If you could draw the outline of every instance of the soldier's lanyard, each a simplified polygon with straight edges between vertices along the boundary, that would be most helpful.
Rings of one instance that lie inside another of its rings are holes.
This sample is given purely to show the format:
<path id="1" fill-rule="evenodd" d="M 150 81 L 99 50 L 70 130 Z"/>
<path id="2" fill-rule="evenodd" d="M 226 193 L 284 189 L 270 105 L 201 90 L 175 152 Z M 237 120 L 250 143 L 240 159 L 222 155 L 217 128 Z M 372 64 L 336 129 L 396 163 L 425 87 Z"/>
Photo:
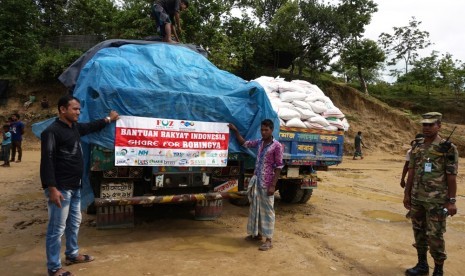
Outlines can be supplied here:
<path id="1" fill-rule="evenodd" d="M 427 158 L 426 163 L 424 165 L 424 172 L 427 173 L 431 173 L 432 171 L 432 163 L 430 162 L 430 158 Z"/>

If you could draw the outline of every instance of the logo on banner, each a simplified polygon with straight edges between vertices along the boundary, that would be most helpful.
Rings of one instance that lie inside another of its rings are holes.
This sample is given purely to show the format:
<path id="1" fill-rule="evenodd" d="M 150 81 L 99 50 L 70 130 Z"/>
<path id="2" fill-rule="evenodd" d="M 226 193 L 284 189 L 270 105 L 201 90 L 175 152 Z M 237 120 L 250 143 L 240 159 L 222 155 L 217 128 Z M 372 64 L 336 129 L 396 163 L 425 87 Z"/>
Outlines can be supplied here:
<path id="1" fill-rule="evenodd" d="M 155 126 L 158 128 L 174 128 L 174 121 L 172 120 L 162 120 L 159 119 L 155 120 Z"/>
<path id="2" fill-rule="evenodd" d="M 187 127 L 194 126 L 194 122 L 184 121 L 182 121 L 180 122 L 181 126 Z"/>
<path id="3" fill-rule="evenodd" d="M 149 153 L 149 151 L 147 150 L 139 150 L 138 152 L 138 156 L 147 156 Z"/>
<path id="4" fill-rule="evenodd" d="M 187 165 L 188 164 L 188 160 L 186 159 L 182 159 L 178 161 L 178 164 L 182 166 Z"/>
<path id="5" fill-rule="evenodd" d="M 127 164 L 127 161 L 124 159 L 116 159 L 116 164 L 119 165 L 123 164 Z"/>
<path id="6" fill-rule="evenodd" d="M 173 152 L 173 156 L 176 157 L 182 157 L 186 155 L 186 153 L 180 152 Z"/>
<path id="7" fill-rule="evenodd" d="M 126 149 L 122 149 L 114 154 L 116 154 L 116 156 L 125 156 L 127 154 L 127 150 Z"/>

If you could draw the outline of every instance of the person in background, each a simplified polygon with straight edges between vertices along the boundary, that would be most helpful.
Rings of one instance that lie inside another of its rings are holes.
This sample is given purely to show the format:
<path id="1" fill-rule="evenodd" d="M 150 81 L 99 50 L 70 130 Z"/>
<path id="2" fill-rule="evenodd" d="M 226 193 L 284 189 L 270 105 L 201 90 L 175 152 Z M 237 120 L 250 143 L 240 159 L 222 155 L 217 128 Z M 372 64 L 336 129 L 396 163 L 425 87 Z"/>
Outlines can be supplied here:
<path id="1" fill-rule="evenodd" d="M 36 97 L 34 93 L 31 93 L 29 97 L 29 100 L 24 103 L 24 107 L 27 109 L 36 101 Z"/>
<path id="2" fill-rule="evenodd" d="M 18 153 L 18 158 L 16 162 L 17 163 L 21 162 L 22 156 L 22 143 L 25 125 L 24 127 L 24 123 L 20 121 L 20 115 L 16 113 L 11 115 L 11 119 L 12 117 L 12 122 L 10 125 L 10 131 L 12 135 L 11 159 L 10 162 L 15 162 L 16 154 L 17 151 Z"/>
<path id="3" fill-rule="evenodd" d="M 411 146 L 410 150 L 409 148 L 406 154 L 405 161 L 402 173 L 400 185 L 403 188 L 405 188 L 405 178 L 407 174 L 408 170 L 409 163 L 410 159 L 411 151 L 417 147 L 418 145 L 422 143 L 424 139 L 424 135 L 421 133 L 420 133 L 416 135 L 414 140 L 412 140 L 410 144 Z"/>
<path id="4" fill-rule="evenodd" d="M 354 161 L 358 155 L 362 159 L 363 159 L 362 146 L 365 148 L 367 148 L 364 143 L 362 139 L 362 133 L 360 130 L 355 137 L 354 142 L 355 150 L 353 158 Z"/>
<path id="5" fill-rule="evenodd" d="M 173 43 L 179 43 L 180 41 L 178 34 L 181 35 L 182 31 L 180 19 L 180 12 L 188 8 L 189 6 L 189 0 L 156 0 L 152 7 L 152 16 L 155 20 L 156 25 L 160 28 L 160 34 L 164 42 Z M 176 38 L 176 42 L 171 39 L 172 35 Z"/>
<path id="6" fill-rule="evenodd" d="M 416 135 L 414 140 L 412 140 L 410 144 L 411 146 L 411 148 L 407 151 L 404 165 L 401 177 L 400 187 L 405 188 L 405 178 L 408 172 L 408 168 L 410 160 L 411 151 L 416 148 L 419 144 L 423 143 L 424 137 L 425 136 L 421 133 L 420 133 Z M 406 218 L 410 219 L 410 210 L 409 210 L 406 215 Z"/>
<path id="7" fill-rule="evenodd" d="M 49 108 L 49 102 L 46 96 L 44 95 L 41 101 L 41 105 L 42 109 L 46 109 Z"/>
<path id="8" fill-rule="evenodd" d="M 10 130 L 9 132 L 10 127 L 8 124 L 4 124 L 2 130 L 2 142 L 1 147 L 2 151 L 1 160 L 2 160 L 5 162 L 0 166 L 5 167 L 10 167 L 9 157 L 10 153 L 11 141 L 11 135 Z"/>
<path id="9" fill-rule="evenodd" d="M 262 139 L 247 141 L 242 137 L 238 130 L 233 124 L 227 125 L 234 133 L 240 145 L 249 148 L 258 148 L 256 161 L 254 175 L 250 181 L 247 192 L 249 197 L 250 205 L 248 222 L 247 227 L 247 235 L 246 240 L 255 241 L 261 241 L 263 236 L 267 239 L 258 249 L 264 251 L 273 248 L 272 241 L 275 221 L 274 204 L 274 196 L 276 185 L 283 167 L 283 145 L 272 136 L 274 125 L 271 120 L 267 119 L 261 122 L 261 131 Z"/>
<path id="10" fill-rule="evenodd" d="M 409 165 L 407 182 L 404 191 L 404 207 L 410 211 L 416 249 L 419 260 L 415 266 L 406 270 L 405 274 L 409 276 L 429 275 L 429 266 L 427 260 L 428 248 L 435 264 L 433 276 L 442 276 L 444 262 L 447 258 L 443 234 L 446 230 L 446 220 L 448 215 L 453 216 L 457 213 L 456 200 L 457 184 L 456 180 L 458 169 L 458 152 L 456 146 L 439 136 L 441 125 L 442 114 L 437 112 L 430 112 L 422 115 L 421 122 L 425 141 L 412 150 Z"/>
<path id="11" fill-rule="evenodd" d="M 45 195 L 48 200 L 48 223 L 46 235 L 46 247 L 48 276 L 68 275 L 74 275 L 62 268 L 60 256 L 62 235 L 66 234 L 65 264 L 69 265 L 94 261 L 94 257 L 86 254 L 79 254 L 78 239 L 78 234 L 81 221 L 81 179 L 83 172 L 83 159 L 80 141 L 81 136 L 98 131 L 119 118 L 117 111 L 111 111 L 108 117 L 88 123 L 78 123 L 80 112 L 80 100 L 70 95 L 66 95 L 58 100 L 58 118 L 41 133 L 41 151 L 40 176 Z"/>
<path id="12" fill-rule="evenodd" d="M 11 116 L 7 118 L 7 122 L 6 122 L 10 127 L 13 122 L 13 117 Z"/>

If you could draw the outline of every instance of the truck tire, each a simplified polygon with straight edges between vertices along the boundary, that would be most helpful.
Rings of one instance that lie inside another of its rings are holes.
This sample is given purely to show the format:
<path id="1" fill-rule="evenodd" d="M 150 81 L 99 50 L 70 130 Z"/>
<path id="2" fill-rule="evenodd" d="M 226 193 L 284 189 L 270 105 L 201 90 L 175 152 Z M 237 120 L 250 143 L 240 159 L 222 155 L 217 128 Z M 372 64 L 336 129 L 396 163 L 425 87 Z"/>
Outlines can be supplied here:
<path id="1" fill-rule="evenodd" d="M 249 204 L 248 197 L 242 197 L 240 198 L 230 198 L 229 201 L 231 204 L 238 206 L 248 206 Z"/>
<path id="2" fill-rule="evenodd" d="M 309 201 L 312 195 L 313 191 L 313 189 L 305 189 L 301 191 L 304 191 L 303 195 L 299 202 L 299 203 L 303 204 Z"/>
<path id="3" fill-rule="evenodd" d="M 303 191 L 300 187 L 300 183 L 293 182 L 289 181 L 284 181 L 281 186 L 280 184 L 279 193 L 282 201 L 286 203 L 299 203 L 302 198 L 304 194 L 304 189 Z"/>
<path id="4" fill-rule="evenodd" d="M 100 196 L 100 184 L 101 186 L 103 176 L 103 172 L 99 171 L 91 171 L 89 177 L 90 184 L 95 198 Z M 97 212 L 96 205 L 95 207 L 95 202 L 92 202 L 86 209 L 86 213 L 91 215 L 95 215 Z"/>

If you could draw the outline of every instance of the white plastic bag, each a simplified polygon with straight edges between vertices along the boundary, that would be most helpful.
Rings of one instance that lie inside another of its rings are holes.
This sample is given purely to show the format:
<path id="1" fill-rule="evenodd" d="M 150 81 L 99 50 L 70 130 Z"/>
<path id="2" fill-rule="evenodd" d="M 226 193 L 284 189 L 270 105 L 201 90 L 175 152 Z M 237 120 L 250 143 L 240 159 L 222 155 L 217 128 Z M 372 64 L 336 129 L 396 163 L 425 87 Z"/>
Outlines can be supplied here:
<path id="1" fill-rule="evenodd" d="M 311 106 L 306 102 L 304 102 L 306 101 L 296 100 L 292 102 L 293 105 L 300 108 L 312 110 Z"/>
<path id="2" fill-rule="evenodd" d="M 296 100 L 304 100 L 307 96 L 308 95 L 304 93 L 294 92 L 282 92 L 284 93 L 280 93 L 280 97 L 281 101 L 286 102 L 292 102 Z"/>
<path id="3" fill-rule="evenodd" d="M 293 118 L 286 122 L 286 127 L 291 127 L 306 128 L 306 125 L 298 118 Z"/>
<path id="4" fill-rule="evenodd" d="M 288 120 L 295 118 L 299 118 L 300 120 L 300 113 L 295 110 L 287 108 L 280 108 L 278 112 L 278 114 L 279 118 L 280 118 L 287 121 Z"/>
<path id="5" fill-rule="evenodd" d="M 321 115 L 317 115 L 317 116 L 312 117 L 308 119 L 310 122 L 317 123 L 325 127 L 325 126 L 329 126 L 329 124 L 327 120 L 323 117 Z"/>

